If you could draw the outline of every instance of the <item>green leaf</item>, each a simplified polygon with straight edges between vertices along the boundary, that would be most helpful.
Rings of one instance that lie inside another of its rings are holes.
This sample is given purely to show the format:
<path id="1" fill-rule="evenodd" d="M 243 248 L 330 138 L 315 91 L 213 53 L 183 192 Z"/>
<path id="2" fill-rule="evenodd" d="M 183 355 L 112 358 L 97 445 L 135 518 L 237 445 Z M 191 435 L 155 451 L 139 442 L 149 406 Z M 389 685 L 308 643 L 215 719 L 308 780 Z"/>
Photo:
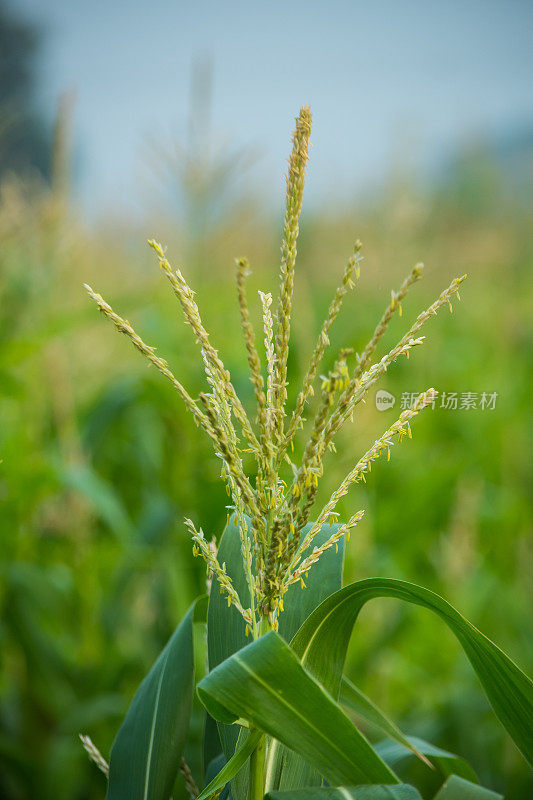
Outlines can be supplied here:
<path id="1" fill-rule="evenodd" d="M 334 547 L 325 552 L 309 574 L 306 591 L 302 592 L 298 584 L 291 586 L 285 596 L 285 610 L 279 620 L 279 634 L 288 641 L 293 637 L 305 620 L 320 603 L 341 587 L 344 552 L 344 539 L 338 542 L 338 553 Z M 215 576 L 209 598 L 208 619 L 208 650 L 209 666 L 211 670 L 250 642 L 245 635 L 245 625 L 241 615 L 233 606 L 228 607 L 226 599 L 220 592 L 220 586 Z M 242 561 L 240 541 L 238 529 L 232 516 L 222 535 L 218 552 L 219 561 L 226 564 L 226 569 L 245 607 L 249 606 L 250 598 Z M 328 540 L 338 525 L 324 525 L 313 541 L 312 547 L 319 546 Z M 302 540 L 311 527 L 310 523 L 302 530 Z"/>
<path id="2" fill-rule="evenodd" d="M 339 701 L 342 706 L 366 723 L 372 725 L 387 736 L 401 744 L 429 766 L 432 766 L 424 754 L 414 746 L 413 740 L 406 737 L 390 718 L 385 715 L 374 703 L 343 674 L 341 684 Z"/>
<path id="3" fill-rule="evenodd" d="M 205 779 L 204 781 L 206 785 L 212 782 L 227 763 L 224 755 L 221 751 L 220 754 L 216 757 L 209 763 L 205 772 Z"/>
<path id="4" fill-rule="evenodd" d="M 341 587 L 344 552 L 344 540 L 340 540 L 338 550 L 330 548 L 321 558 L 310 573 L 306 591 L 302 592 L 299 586 L 292 585 L 285 596 L 286 611 L 280 617 L 279 634 L 289 641 L 312 611 L 326 598 Z M 229 607 L 225 597 L 221 595 L 218 581 L 214 577 L 208 607 L 208 654 L 209 668 L 212 669 L 250 643 L 245 634 L 245 627 L 242 617 L 233 606 Z M 219 561 L 226 564 L 226 568 L 245 608 L 251 604 L 243 566 L 239 532 L 233 515 L 222 535 L 218 552 Z M 293 769 L 306 786 L 317 780 L 310 768 L 294 753 L 289 754 L 281 746 L 276 752 L 276 761 L 272 770 L 279 776 L 281 762 L 283 758 L 286 774 Z M 238 731 L 236 727 L 219 723 L 219 731 L 223 752 L 228 760 L 234 752 L 237 744 Z M 311 546 L 321 545 L 330 537 L 337 526 L 324 525 Z M 312 524 L 308 524 L 302 531 L 302 538 L 306 535 Z M 238 796 L 235 800 L 241 800 L 240 791 L 235 791 Z"/>
<path id="5" fill-rule="evenodd" d="M 207 771 L 209 767 L 213 762 L 221 757 L 225 758 L 223 753 L 217 726 L 217 722 L 206 712 L 203 735 L 203 758 L 204 774 L 207 775 Z"/>
<path id="6" fill-rule="evenodd" d="M 245 635 L 245 625 L 242 617 L 233 605 L 228 606 L 225 596 L 221 594 L 218 580 L 214 575 L 210 593 L 207 620 L 208 665 L 210 670 L 250 642 Z M 239 534 L 233 516 L 224 530 L 218 550 L 219 561 L 226 564 L 226 570 L 245 608 L 250 605 L 250 597 L 243 566 Z M 237 744 L 238 731 L 235 726 L 219 724 L 218 728 L 222 749 L 228 761 L 232 757 Z"/>
<path id="7" fill-rule="evenodd" d="M 333 546 L 324 552 L 317 563 L 313 567 L 306 579 L 306 588 L 303 592 L 299 584 L 294 584 L 290 586 L 284 598 L 284 605 L 286 609 L 279 618 L 279 634 L 289 643 L 307 617 L 328 597 L 341 588 L 345 546 L 345 540 L 343 536 L 338 543 L 338 552 Z M 325 524 L 313 540 L 312 544 L 304 553 L 304 558 L 311 552 L 314 547 L 319 547 L 327 541 L 340 526 Z M 314 523 L 309 523 L 302 529 L 301 540 L 305 537 Z"/>
<path id="8" fill-rule="evenodd" d="M 220 593 L 220 584 L 214 575 L 210 594 L 207 618 L 208 622 L 208 657 L 210 670 L 250 642 L 245 635 L 245 624 L 243 618 L 233 605 L 228 606 L 225 596 Z M 221 564 L 225 563 L 227 572 L 246 609 L 250 604 L 250 597 L 243 566 L 239 533 L 232 516 L 222 535 L 218 551 L 218 558 Z"/>
<path id="9" fill-rule="evenodd" d="M 177 774 L 180 758 L 188 731 L 193 697 L 194 681 L 193 621 L 205 621 L 207 598 L 202 596 L 189 610 L 137 691 L 115 739 L 111 752 L 107 800 L 168 800 Z"/>
<path id="10" fill-rule="evenodd" d="M 332 547 L 325 551 L 306 579 L 306 590 L 303 592 L 299 584 L 292 584 L 284 598 L 285 610 L 279 618 L 279 633 L 288 643 L 312 611 L 329 596 L 341 588 L 345 545 L 344 537 L 338 542 L 338 551 Z M 321 786 L 322 776 L 297 753 L 278 742 L 273 742 L 269 747 L 266 764 L 268 779 L 267 788 L 291 789 L 300 787 Z M 339 525 L 324 525 L 305 554 L 309 553 L 314 546 L 319 546 L 327 541 Z M 310 522 L 303 530 L 302 539 L 306 536 L 312 525 Z"/>
<path id="11" fill-rule="evenodd" d="M 396 770 L 414 759 L 413 750 L 415 748 L 426 756 L 430 764 L 437 768 L 444 778 L 454 774 L 477 784 L 478 780 L 476 774 L 468 762 L 463 758 L 416 737 L 408 737 L 409 749 L 394 741 L 387 740 L 376 745 L 375 749 L 391 768 Z M 402 777 L 407 780 L 412 780 L 412 775 L 408 777 L 402 773 Z"/>
<path id="12" fill-rule="evenodd" d="M 292 650 L 278 634 L 270 632 L 232 656 L 207 675 L 198 685 L 198 695 L 208 711 L 216 718 L 220 715 L 226 720 L 242 718 L 299 753 L 331 783 L 356 785 L 362 783 L 398 783 L 397 778 L 379 757 L 365 738 L 352 723 L 331 697 L 303 668 Z"/>
<path id="13" fill-rule="evenodd" d="M 222 768 L 215 777 L 205 788 L 196 800 L 206 800 L 225 786 L 239 771 L 244 765 L 256 747 L 263 734 L 261 731 L 255 731 L 247 737 L 242 746 L 238 748 L 232 757 Z"/>
<path id="14" fill-rule="evenodd" d="M 309 616 L 290 644 L 305 667 L 335 698 L 338 694 L 348 645 L 358 614 L 367 601 L 376 597 L 394 597 L 426 608 L 437 614 L 457 637 L 479 678 L 496 714 L 526 758 L 533 763 L 533 683 L 506 654 L 478 630 L 441 597 L 426 589 L 404 581 L 384 578 L 373 578 L 356 582 L 342 589 L 327 599 Z"/>
<path id="15" fill-rule="evenodd" d="M 433 800 L 504 800 L 504 796 L 469 782 L 453 774 L 446 782 Z"/>
<path id="16" fill-rule="evenodd" d="M 265 800 L 422 800 L 421 795 L 414 787 L 406 784 L 398 785 L 380 785 L 349 787 L 327 787 L 286 791 L 279 791 L 270 792 L 265 796 Z"/>

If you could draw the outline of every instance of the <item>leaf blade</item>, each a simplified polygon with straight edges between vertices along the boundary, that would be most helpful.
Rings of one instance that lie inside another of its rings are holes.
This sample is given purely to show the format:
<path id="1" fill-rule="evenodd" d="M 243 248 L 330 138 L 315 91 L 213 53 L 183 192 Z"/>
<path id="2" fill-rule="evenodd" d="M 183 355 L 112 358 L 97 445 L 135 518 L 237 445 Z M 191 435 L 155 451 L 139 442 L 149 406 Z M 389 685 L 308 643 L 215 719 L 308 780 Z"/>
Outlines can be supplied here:
<path id="1" fill-rule="evenodd" d="M 231 712 L 235 719 L 243 718 L 297 752 L 318 769 L 330 783 L 399 783 L 398 779 L 379 757 L 368 742 L 324 689 L 303 668 L 292 650 L 278 634 L 271 632 L 232 656 L 205 677 L 198 685 L 198 695 L 209 712 L 215 717 L 222 709 Z"/>
<path id="2" fill-rule="evenodd" d="M 473 783 L 478 783 L 477 775 L 471 766 L 464 758 L 416 737 L 409 737 L 409 745 L 408 749 L 398 742 L 387 740 L 376 745 L 376 750 L 386 762 L 395 770 L 400 770 L 403 764 L 412 762 L 414 757 L 413 749 L 416 747 L 426 757 L 430 767 L 435 767 L 444 778 L 448 778 L 452 773 Z M 411 776 L 409 778 L 400 771 L 403 778 L 410 780 Z"/>
<path id="3" fill-rule="evenodd" d="M 332 547 L 325 551 L 306 579 L 306 588 L 303 592 L 299 584 L 294 584 L 289 587 L 284 599 L 286 609 L 279 618 L 279 633 L 289 643 L 309 614 L 324 601 L 327 597 L 341 588 L 345 548 L 344 536 L 338 543 L 338 548 Z M 292 789 L 301 786 L 320 786 L 322 782 L 321 775 L 296 752 L 277 742 L 272 742 L 268 748 L 265 768 L 267 779 L 267 788 Z M 313 548 L 322 546 L 340 526 L 336 524 L 332 525 L 324 524 L 302 557 L 309 555 Z M 302 542 L 314 523 L 308 523 L 301 532 Z"/>
<path id="4" fill-rule="evenodd" d="M 374 726 L 384 734 L 405 747 L 431 768 L 431 764 L 423 753 L 415 747 L 412 740 L 405 736 L 392 720 L 380 710 L 378 706 L 350 681 L 344 674 L 341 681 L 339 701 L 341 705 L 366 722 Z"/>
<path id="5" fill-rule="evenodd" d="M 265 796 L 265 800 L 422 800 L 421 796 L 415 787 L 405 784 L 391 785 L 383 785 L 359 786 L 353 787 L 346 786 L 334 787 L 317 787 L 309 790 L 305 789 L 286 791 L 278 791 L 270 792 Z"/>
<path id="6" fill-rule="evenodd" d="M 291 586 L 285 597 L 285 610 L 279 620 L 279 634 L 289 642 L 308 616 L 326 598 L 341 587 L 345 547 L 343 538 L 338 544 L 338 548 L 329 548 L 310 572 L 306 591 L 302 592 L 298 584 Z M 245 628 L 242 618 L 233 606 L 229 608 L 215 577 L 209 598 L 208 619 L 208 651 L 209 669 L 213 668 L 250 643 L 245 634 Z M 234 515 L 232 516 L 222 535 L 218 552 L 219 561 L 226 564 L 226 569 L 245 607 L 250 603 L 249 592 L 243 567 L 239 534 Z M 300 756 L 282 746 L 275 745 L 269 749 L 267 760 L 271 761 L 268 767 L 269 774 L 275 776 L 272 788 L 277 788 L 281 772 L 281 762 L 285 764 L 285 774 L 291 773 L 295 776 L 293 780 L 305 780 L 305 785 L 320 784 L 321 778 Z M 219 722 L 218 727 L 223 751 L 227 759 L 231 758 L 237 745 L 238 733 L 236 727 Z M 325 524 L 322 528 L 305 555 L 315 546 L 319 546 L 327 541 L 338 526 Z M 236 800 L 243 800 L 242 792 L 235 786 Z M 301 539 L 305 537 L 311 526 L 311 522 L 302 530 Z"/>
<path id="7" fill-rule="evenodd" d="M 196 800 L 207 800 L 220 789 L 223 789 L 226 784 L 233 779 L 246 762 L 255 749 L 259 741 L 263 735 L 261 731 L 254 731 L 236 751 L 232 757 L 217 774 L 213 780 L 207 785 Z"/>
<path id="8" fill-rule="evenodd" d="M 290 642 L 307 617 L 329 596 L 341 588 L 345 549 L 345 540 L 343 536 L 337 544 L 337 548 L 331 547 L 322 554 L 319 560 L 313 567 L 306 579 L 307 587 L 303 592 L 298 583 L 290 586 L 284 598 L 286 609 L 279 619 L 279 633 L 286 641 Z M 332 525 L 324 524 L 313 540 L 312 544 L 304 551 L 303 558 L 307 557 L 314 547 L 322 547 L 341 525 L 336 523 Z M 309 522 L 303 529 L 300 537 L 302 542 L 314 523 Z"/>
<path id="9" fill-rule="evenodd" d="M 491 790 L 485 788 L 472 783 L 456 775 L 452 775 L 446 782 L 433 800 L 504 800 L 504 796 Z"/>
<path id="10" fill-rule="evenodd" d="M 189 727 L 194 685 L 193 622 L 205 619 L 206 598 L 200 598 L 191 607 L 138 689 L 112 746 L 107 800 L 168 800 L 178 771 L 179 761 Z"/>
<path id="11" fill-rule="evenodd" d="M 382 597 L 394 597 L 423 607 L 436 613 L 447 625 L 457 638 L 473 667 L 497 716 L 527 760 L 533 763 L 533 730 L 528 722 L 533 716 L 533 683 L 507 655 L 440 596 L 422 587 L 401 580 L 382 578 L 369 578 L 349 585 L 328 598 L 309 616 L 290 644 L 305 667 L 334 697 L 338 696 L 348 643 L 360 610 L 371 599 Z M 322 656 L 328 654 L 327 660 Z"/>

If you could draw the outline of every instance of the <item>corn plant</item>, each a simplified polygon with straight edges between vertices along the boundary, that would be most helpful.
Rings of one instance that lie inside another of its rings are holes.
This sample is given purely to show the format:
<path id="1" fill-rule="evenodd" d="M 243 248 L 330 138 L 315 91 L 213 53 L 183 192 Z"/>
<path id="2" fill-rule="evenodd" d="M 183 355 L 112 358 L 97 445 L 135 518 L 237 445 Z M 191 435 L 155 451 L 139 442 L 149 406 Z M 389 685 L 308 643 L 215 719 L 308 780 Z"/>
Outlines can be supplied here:
<path id="1" fill-rule="evenodd" d="M 366 479 L 375 460 L 390 457 L 393 447 L 411 433 L 411 421 L 435 400 L 436 391 L 429 387 L 360 457 L 323 506 L 313 513 L 322 471 L 340 430 L 352 419 L 371 388 L 395 361 L 422 346 L 421 328 L 443 306 L 450 306 L 465 276 L 454 280 L 416 320 L 393 348 L 379 359 L 375 354 L 393 316 L 402 312 L 402 303 L 411 286 L 421 277 L 422 266 L 417 264 L 390 301 L 361 355 L 346 347 L 330 358 L 330 370 L 318 374 L 330 346 L 330 332 L 345 298 L 359 277 L 362 244 L 357 240 L 320 331 L 294 407 L 289 408 L 287 388 L 288 361 L 297 242 L 311 126 L 311 111 L 303 106 L 297 119 L 289 162 L 278 299 L 274 306 L 271 294 L 260 292 L 264 347 L 258 347 L 247 296 L 248 261 L 236 260 L 237 299 L 256 406 L 253 416 L 245 408 L 202 321 L 195 296 L 181 271 L 172 267 L 160 243 L 149 241 L 199 345 L 208 386 L 195 399 L 151 346 L 90 287 L 86 287 L 100 310 L 175 388 L 199 427 L 211 440 L 230 499 L 228 522 L 218 544 L 190 519 L 185 520 L 195 555 L 205 560 L 208 592 L 193 604 L 139 688 L 113 744 L 109 766 L 90 739 L 82 737 L 89 755 L 108 776 L 108 800 L 169 800 L 180 772 L 191 797 L 245 799 L 350 798 L 412 800 L 423 798 L 417 786 L 402 781 L 402 762 L 416 760 L 439 774 L 438 800 L 501 797 L 479 786 L 474 771 L 463 759 L 405 734 L 342 673 L 349 641 L 361 609 L 372 598 L 391 597 L 428 609 L 443 621 L 457 638 L 478 677 L 497 717 L 527 759 L 533 758 L 533 683 L 503 652 L 441 597 L 418 585 L 390 578 L 370 578 L 342 587 L 343 555 L 351 533 L 364 514 L 359 509 L 347 520 L 340 520 L 337 505 L 355 484 Z M 193 776 L 183 757 L 195 690 L 206 714 L 203 747 L 204 776 Z M 193 626 L 206 625 L 208 665 L 196 688 Z M 301 458 L 295 464 L 294 439 L 306 430 Z M 364 733 L 369 727 L 380 732 L 384 741 L 372 745 Z M 244 468 L 254 458 L 255 471 Z"/>

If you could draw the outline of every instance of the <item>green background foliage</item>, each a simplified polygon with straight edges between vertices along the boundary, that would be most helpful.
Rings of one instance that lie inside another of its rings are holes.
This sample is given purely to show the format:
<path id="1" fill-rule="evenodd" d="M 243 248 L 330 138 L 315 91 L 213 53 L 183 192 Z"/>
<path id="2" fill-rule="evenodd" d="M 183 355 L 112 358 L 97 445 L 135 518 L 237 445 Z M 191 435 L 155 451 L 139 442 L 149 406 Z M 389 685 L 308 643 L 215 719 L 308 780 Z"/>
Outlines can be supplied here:
<path id="1" fill-rule="evenodd" d="M 112 223 L 88 233 L 61 198 L 34 179 L 3 181 L 0 202 L 1 565 L 0 795 L 17 800 L 97 799 L 105 794 L 105 780 L 87 760 L 76 735 L 87 732 L 106 755 L 135 690 L 195 597 L 206 589 L 202 562 L 193 559 L 182 517 L 191 516 L 209 536 L 221 534 L 226 520 L 226 496 L 210 449 L 169 386 L 97 314 L 80 285 L 85 280 L 104 295 L 168 361 L 193 394 L 204 386 L 194 342 L 143 238 L 146 232 L 168 243 L 171 260 L 178 263 L 184 251 L 202 253 L 183 267 L 241 396 L 252 398 L 235 302 L 233 257 L 245 253 L 254 268 L 249 294 L 276 286 L 281 224 L 236 210 L 202 237 L 202 247 L 194 248 L 170 218 L 134 231 Z M 413 425 L 414 439 L 394 448 L 390 463 L 376 463 L 366 483 L 353 489 L 339 509 L 345 517 L 362 506 L 367 512 L 347 547 L 345 582 L 376 575 L 415 581 L 442 594 L 527 670 L 533 661 L 529 624 L 533 473 L 532 375 L 529 365 L 532 344 L 533 250 L 527 199 L 513 200 L 513 191 L 489 160 L 469 159 L 432 192 L 395 182 L 378 196 L 336 213 L 304 211 L 295 294 L 289 391 L 294 399 L 318 328 L 356 236 L 363 240 L 365 257 L 357 290 L 349 297 L 332 336 L 333 349 L 348 343 L 361 351 L 388 297 L 417 260 L 425 260 L 425 277 L 411 291 L 382 348 L 395 342 L 414 318 L 456 274 L 470 273 L 452 318 L 445 310 L 426 327 L 427 344 L 391 368 L 381 385 L 397 397 L 394 410 L 378 411 L 371 397 L 339 440 L 335 474 L 326 472 L 318 503 L 398 413 L 402 392 L 419 392 L 431 385 L 444 392 L 498 392 L 495 410 L 427 410 Z M 484 784 L 521 800 L 532 791 L 531 773 L 493 715 L 459 646 L 433 617 L 384 600 L 363 611 L 349 650 L 347 674 L 407 731 L 468 758 Z M 194 774 L 201 775 L 198 753 L 203 713 L 196 707 L 186 752 Z M 173 798 L 185 797 L 178 782 Z"/>

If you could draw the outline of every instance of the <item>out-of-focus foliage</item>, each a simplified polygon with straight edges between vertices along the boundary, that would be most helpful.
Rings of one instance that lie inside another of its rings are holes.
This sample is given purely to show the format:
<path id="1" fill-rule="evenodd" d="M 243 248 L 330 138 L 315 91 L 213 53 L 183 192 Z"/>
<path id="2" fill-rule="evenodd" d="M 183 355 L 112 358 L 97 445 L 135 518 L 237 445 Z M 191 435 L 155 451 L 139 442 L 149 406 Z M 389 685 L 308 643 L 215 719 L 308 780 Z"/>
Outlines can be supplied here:
<path id="1" fill-rule="evenodd" d="M 227 501 L 212 454 L 170 387 L 96 313 L 80 286 L 84 280 L 101 292 L 169 362 L 194 395 L 204 386 L 192 337 L 139 232 L 107 229 L 89 235 L 74 221 L 60 189 L 11 178 L 0 187 L 1 566 L 0 795 L 14 800 L 100 798 L 105 794 L 105 780 L 88 761 L 78 741 L 77 732 L 88 733 L 106 756 L 133 692 L 206 579 L 200 563 L 192 557 L 182 517 L 191 516 L 210 535 L 222 532 Z M 377 463 L 367 481 L 344 500 L 344 513 L 366 506 L 367 512 L 348 548 L 346 580 L 381 574 L 419 582 L 443 594 L 527 669 L 533 659 L 528 629 L 532 596 L 530 588 L 533 475 L 532 375 L 529 365 L 533 343 L 533 244 L 525 201 L 516 204 L 498 172 L 491 173 L 490 192 L 475 200 L 480 174 L 464 164 L 443 188 L 425 194 L 397 185 L 370 203 L 329 215 L 304 216 L 295 300 L 291 394 L 295 397 L 320 322 L 356 237 L 363 239 L 365 259 L 358 287 L 350 297 L 332 337 L 332 354 L 348 340 L 361 350 L 390 294 L 418 259 L 426 262 L 425 278 L 413 290 L 387 336 L 382 352 L 455 275 L 470 273 L 453 317 L 442 314 L 427 326 L 428 343 L 390 370 L 382 386 L 397 397 L 394 410 L 378 411 L 372 401 L 360 410 L 359 425 L 337 442 L 345 471 L 397 415 L 403 392 L 416 393 L 432 385 L 443 392 L 498 392 L 495 409 L 429 409 L 414 427 L 414 439 L 395 449 L 390 463 Z M 516 750 L 495 722 L 470 668 L 452 637 L 442 649 L 442 628 L 432 617 L 382 603 L 364 612 L 349 657 L 349 673 L 405 730 L 467 757 L 486 784 L 506 791 L 509 800 L 527 797 L 533 781 Z M 209 327 L 239 390 L 251 394 L 237 314 L 227 312 L 234 299 L 233 256 L 247 254 L 253 267 L 250 291 L 276 285 L 279 231 L 267 221 L 232 216 L 210 236 L 209 269 L 184 264 Z M 189 247 L 164 220 L 151 233 L 166 241 L 174 263 Z M 325 475 L 319 501 L 339 482 L 338 462 L 335 475 Z M 191 737 L 200 735 L 200 713 Z"/>

